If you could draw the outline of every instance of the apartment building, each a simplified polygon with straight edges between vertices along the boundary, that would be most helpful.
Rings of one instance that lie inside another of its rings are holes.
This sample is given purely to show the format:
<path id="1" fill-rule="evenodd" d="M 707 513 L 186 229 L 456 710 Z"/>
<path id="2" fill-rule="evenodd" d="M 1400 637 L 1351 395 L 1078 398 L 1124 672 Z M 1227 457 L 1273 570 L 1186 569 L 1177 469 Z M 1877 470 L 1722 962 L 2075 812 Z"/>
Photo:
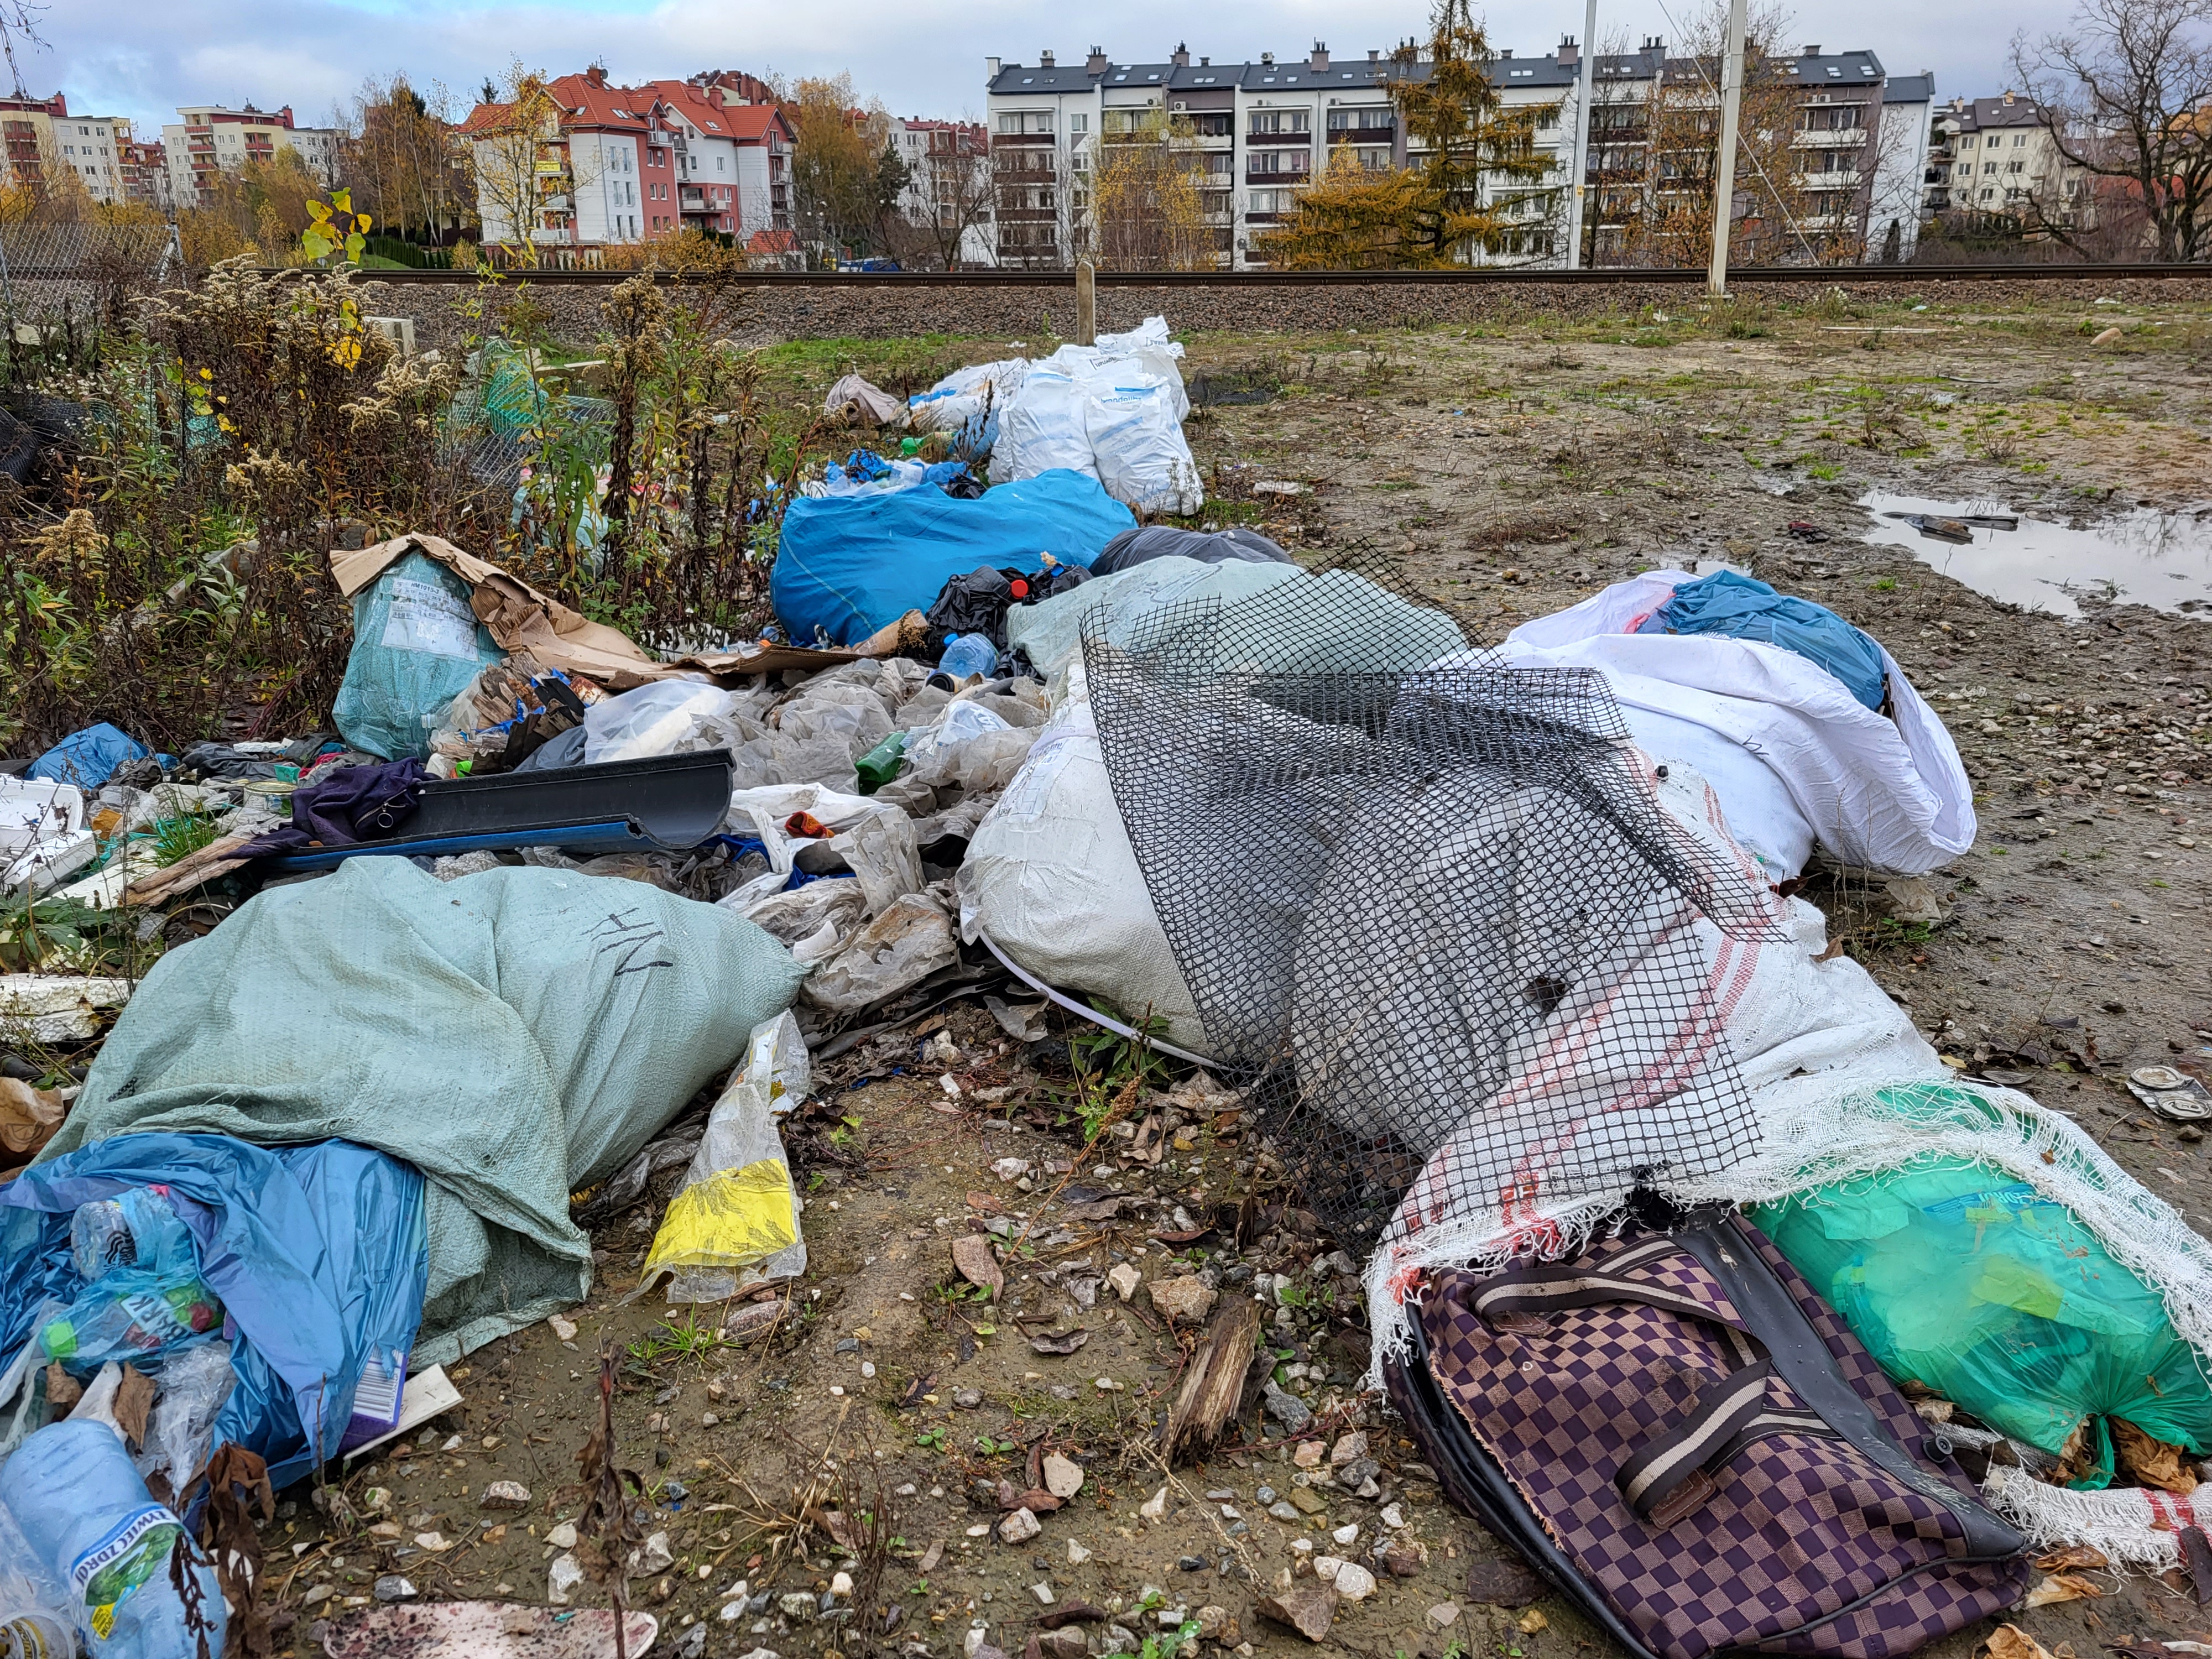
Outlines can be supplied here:
<path id="1" fill-rule="evenodd" d="M 120 148 L 118 161 L 124 182 L 126 199 L 152 207 L 167 217 L 173 210 L 174 204 L 173 190 L 164 145 L 159 141 L 133 139 Z"/>
<path id="2" fill-rule="evenodd" d="M 1254 241 L 1294 209 L 1297 192 L 1345 150 L 1374 168 L 1417 165 L 1424 153 L 1404 132 L 1389 91 L 1397 77 L 1425 78 L 1427 63 L 1401 66 L 1380 51 L 1339 61 L 1318 41 L 1304 58 L 1216 64 L 1179 46 L 1161 63 L 1119 64 L 1095 47 L 1080 64 L 1059 64 L 1049 51 L 1034 66 L 987 58 L 987 107 L 997 197 L 995 240 L 1001 264 L 1063 266 L 1084 244 L 1099 142 L 1138 125 L 1150 111 L 1189 124 L 1185 144 L 1203 160 L 1205 217 L 1224 268 L 1257 268 Z M 1866 233 L 1875 198 L 1911 198 L 1933 80 L 1906 76 L 1896 89 L 1873 52 L 1826 52 L 1812 45 L 1787 62 L 1800 128 L 1791 138 L 1813 230 Z M 1663 40 L 1647 37 L 1634 52 L 1601 55 L 1594 64 L 1589 174 L 1598 259 L 1607 257 L 1608 232 L 1667 180 L 1668 170 L 1651 153 L 1648 106 L 1654 88 L 1666 85 L 1688 100 L 1717 100 L 1716 66 L 1668 56 Z M 1569 181 L 1582 51 L 1572 36 L 1540 58 L 1500 52 L 1489 70 L 1503 104 L 1537 109 L 1536 144 L 1551 161 L 1545 178 L 1512 186 L 1540 219 Z M 1560 256 L 1556 228 L 1531 235 L 1537 253 Z M 1917 216 L 1905 212 L 1900 234 L 1917 234 Z"/>
<path id="3" fill-rule="evenodd" d="M 112 204 L 141 198 L 131 192 L 132 128 L 128 118 L 71 114 L 64 94 L 58 93 L 49 98 L 0 97 L 0 157 L 8 183 L 50 189 L 60 170 L 75 175 L 94 202 Z"/>
<path id="4" fill-rule="evenodd" d="M 1974 213 L 2028 219 L 2032 209 L 2056 222 L 2070 223 L 2089 210 L 2089 183 L 2084 170 L 2067 161 L 2052 139 L 2042 109 L 2030 98 L 2008 90 L 1996 98 L 1954 99 L 1935 111 L 1929 130 L 1923 206 L 1927 214 Z"/>
<path id="5" fill-rule="evenodd" d="M 956 236 L 960 263 L 972 267 L 994 264 L 997 257 L 991 222 L 990 144 L 985 123 L 931 118 L 893 118 L 890 141 L 908 168 L 908 179 L 898 203 L 899 211 L 910 223 L 939 228 L 950 240 Z"/>
<path id="6" fill-rule="evenodd" d="M 733 100 L 721 85 L 696 78 L 690 81 L 658 80 L 650 83 L 676 136 L 680 226 L 737 237 L 763 230 L 789 231 L 789 156 L 796 135 L 776 105 Z"/>
<path id="7" fill-rule="evenodd" d="M 294 150 L 312 175 L 326 187 L 335 182 L 342 134 L 337 130 L 298 126 L 290 105 L 272 112 L 259 111 L 249 101 L 241 111 L 213 106 L 179 107 L 180 121 L 163 127 L 162 148 L 168 169 L 170 195 L 179 208 L 205 204 L 220 174 L 240 171 L 249 161 L 272 161 L 280 149 Z"/>
<path id="8" fill-rule="evenodd" d="M 788 168 L 795 134 L 776 106 L 733 101 L 716 71 L 690 81 L 658 81 L 637 87 L 615 87 L 596 66 L 546 83 L 553 110 L 536 133 L 518 132 L 507 103 L 479 103 L 461 126 L 476 153 L 480 216 L 487 242 L 511 244 L 526 238 L 542 247 L 587 248 L 650 240 L 695 228 L 768 248 L 789 234 Z"/>
<path id="9" fill-rule="evenodd" d="M 1060 65 L 1048 51 L 1032 66 L 987 58 L 987 118 L 996 186 L 996 247 L 1001 264 L 1051 266 L 1066 264 L 1085 237 L 1099 144 L 1139 130 L 1151 116 L 1187 124 L 1183 141 L 1202 168 L 1201 210 L 1220 265 L 1235 269 L 1259 268 L 1252 242 L 1291 210 L 1294 194 L 1346 148 L 1368 167 L 1404 166 L 1410 154 L 1388 88 L 1401 74 L 1426 75 L 1425 64 L 1407 71 L 1373 49 L 1360 59 L 1334 60 L 1323 42 L 1302 58 L 1215 64 L 1181 46 L 1159 63 L 1119 64 L 1095 47 L 1080 64 Z M 1556 70 L 1526 61 L 1502 73 L 1500 91 L 1508 103 L 1554 104 L 1564 82 Z M 1540 140 L 1555 149 L 1562 141 L 1555 121 L 1540 130 Z"/>

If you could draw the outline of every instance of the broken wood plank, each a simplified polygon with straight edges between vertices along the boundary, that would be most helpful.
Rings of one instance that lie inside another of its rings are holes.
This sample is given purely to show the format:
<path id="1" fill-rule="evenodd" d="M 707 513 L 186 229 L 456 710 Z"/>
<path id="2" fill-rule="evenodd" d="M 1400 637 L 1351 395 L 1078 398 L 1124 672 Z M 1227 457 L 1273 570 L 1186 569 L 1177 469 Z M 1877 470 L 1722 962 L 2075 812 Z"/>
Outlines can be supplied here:
<path id="1" fill-rule="evenodd" d="M 1181 1452 L 1196 1452 L 1212 1445 L 1235 1416 L 1255 1352 L 1255 1341 L 1261 1325 L 1258 1304 L 1244 1296 L 1224 1295 L 1194 1355 L 1162 1434 L 1162 1449 L 1171 1464 Z"/>

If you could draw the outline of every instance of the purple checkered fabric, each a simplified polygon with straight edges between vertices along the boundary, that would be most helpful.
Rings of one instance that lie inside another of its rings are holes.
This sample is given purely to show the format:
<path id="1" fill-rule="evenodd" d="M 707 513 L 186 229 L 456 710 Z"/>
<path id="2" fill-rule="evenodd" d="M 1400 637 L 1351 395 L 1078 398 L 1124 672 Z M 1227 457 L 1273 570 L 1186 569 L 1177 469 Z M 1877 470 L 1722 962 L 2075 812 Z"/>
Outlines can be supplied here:
<path id="1" fill-rule="evenodd" d="M 2013 1603 L 2025 1586 L 2023 1562 L 1970 1563 L 1958 1516 L 1908 1486 L 1843 1439 L 1785 1431 L 1753 1441 L 1718 1472 L 1715 1495 L 1668 1529 L 1640 1519 L 1615 1489 L 1616 1471 L 1641 1444 L 1681 1423 L 1698 1396 L 1742 1363 L 1716 1331 L 1672 1313 L 1626 1303 L 1557 1312 L 1536 1332 L 1490 1327 L 1461 1305 L 1479 1275 L 1447 1272 L 1434 1278 L 1420 1313 L 1437 1387 L 1579 1571 L 1660 1659 L 1696 1659 L 1727 1649 L 1893 1659 Z M 1919 1454 L 1923 1426 L 1857 1340 L 1771 1245 L 1747 1226 L 1743 1229 L 1828 1346 L 1844 1377 L 1926 1474 L 1972 1494 L 1963 1477 Z M 1747 1328 L 1715 1279 L 1686 1252 L 1650 1262 L 1629 1275 L 1709 1306 L 1719 1321 Z M 1805 1410 L 1805 1403 L 1778 1375 L 1766 1384 L 1770 1408 Z M 1615 1240 L 1591 1250 L 1578 1264 L 1597 1267 L 1626 1246 Z"/>

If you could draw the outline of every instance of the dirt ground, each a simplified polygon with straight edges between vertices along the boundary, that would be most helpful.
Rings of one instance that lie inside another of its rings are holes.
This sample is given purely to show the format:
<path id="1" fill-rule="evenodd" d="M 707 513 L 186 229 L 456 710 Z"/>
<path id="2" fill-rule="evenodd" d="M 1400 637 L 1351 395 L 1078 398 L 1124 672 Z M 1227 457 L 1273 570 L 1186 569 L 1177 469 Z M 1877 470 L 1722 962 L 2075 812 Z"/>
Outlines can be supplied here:
<path id="1" fill-rule="evenodd" d="M 1316 1554 L 1366 1566 L 1376 1592 L 1340 1609 L 1327 1652 L 1559 1659 L 1608 1645 L 1554 1597 L 1533 1597 L 1482 1529 L 1449 1510 L 1380 1401 L 1356 1391 L 1366 1359 L 1364 1316 L 1332 1244 L 1278 1185 L 1254 1127 L 1190 1093 L 1139 1105 L 1085 1152 L 1064 1069 L 968 1004 L 826 1062 L 792 1135 L 811 1261 L 766 1337 L 726 1342 L 725 1310 L 628 1300 L 673 1176 L 595 1231 L 601 1279 L 588 1305 L 473 1354 L 452 1372 L 465 1406 L 345 1474 L 346 1525 L 297 1490 L 265 1536 L 284 1652 L 313 1652 L 313 1620 L 342 1619 L 394 1572 L 426 1598 L 495 1596 L 541 1604 L 580 1502 L 575 1455 L 595 1421 L 600 1348 L 617 1353 L 618 1460 L 649 1483 L 648 1543 L 632 1592 L 680 1654 L 807 1656 L 995 1649 L 1073 1658 L 1152 1638 L 1146 1659 L 1164 1659 L 1188 1617 L 1211 1652 L 1307 1649 L 1253 1604 Z M 2026 514 L 2082 523 L 2130 503 L 2180 509 L 2212 494 L 2212 327 L 2199 311 L 2109 308 L 1976 314 L 1898 307 L 1877 314 L 1643 317 L 1559 328 L 1195 338 L 1188 370 L 1267 400 L 1201 409 L 1189 429 L 1218 500 L 1206 521 L 1255 521 L 1300 550 L 1382 550 L 1481 641 L 1653 563 L 1723 557 L 1837 610 L 1882 640 L 1950 723 L 1976 784 L 1981 837 L 1936 884 L 1948 917 L 1933 927 L 1899 921 L 1877 883 L 1825 872 L 1806 893 L 1944 1054 L 2077 1117 L 2130 1171 L 2207 1226 L 2212 1196 L 2201 1134 L 2151 1119 L 2119 1084 L 2132 1066 L 2212 1059 L 2205 793 L 2206 623 L 2086 597 L 2077 620 L 1999 605 L 1864 534 L 1866 491 L 2001 501 Z M 1174 1394 L 1193 1332 L 1154 1303 L 1155 1286 L 1191 1279 L 1222 1296 L 1262 1291 L 1280 1378 L 1347 1461 L 1301 1468 L 1279 1419 L 1247 1413 L 1234 1446 L 1201 1466 L 1163 1469 L 1147 1437 Z M 2016 1620 L 2062 1656 L 2133 1638 L 2212 1639 L 2187 1588 L 2099 1573 L 2103 1598 L 2034 1609 Z M 1000 1540 L 1001 1501 L 1042 1481 L 1048 1453 L 1078 1466 L 1084 1485 L 1030 1540 Z M 987 1304 L 952 1269 L 950 1241 L 979 1230 L 1011 1243 L 1003 1300 Z M 527 1486 L 523 1509 L 484 1509 L 492 1480 Z M 1041 1630 L 1079 1601 L 1106 1617 Z M 969 360 L 1006 354 L 1006 341 L 961 342 Z M 1108 1274 L 1126 1266 L 1142 1283 L 1126 1302 Z M 1964 1659 L 1985 1629 L 1931 1650 Z"/>

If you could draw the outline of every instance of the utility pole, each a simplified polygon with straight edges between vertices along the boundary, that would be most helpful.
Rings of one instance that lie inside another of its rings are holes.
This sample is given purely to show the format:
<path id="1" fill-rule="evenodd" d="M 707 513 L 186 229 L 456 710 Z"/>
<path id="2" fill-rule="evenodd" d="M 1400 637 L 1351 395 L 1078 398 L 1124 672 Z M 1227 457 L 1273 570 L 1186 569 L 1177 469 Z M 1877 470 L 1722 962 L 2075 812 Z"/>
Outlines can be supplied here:
<path id="1" fill-rule="evenodd" d="M 1586 0 L 1585 31 L 1579 57 L 1573 155 L 1573 173 L 1570 204 L 1567 269 L 1580 269 L 1582 263 L 1582 239 L 1586 210 L 1584 203 L 1592 95 L 1597 9 L 1597 0 Z"/>
<path id="2" fill-rule="evenodd" d="M 1747 0 L 1730 0 L 1722 72 L 1720 126 L 1715 169 L 1715 219 L 1709 275 L 1709 291 L 1715 297 L 1725 297 L 1729 240 L 1747 33 Z"/>

